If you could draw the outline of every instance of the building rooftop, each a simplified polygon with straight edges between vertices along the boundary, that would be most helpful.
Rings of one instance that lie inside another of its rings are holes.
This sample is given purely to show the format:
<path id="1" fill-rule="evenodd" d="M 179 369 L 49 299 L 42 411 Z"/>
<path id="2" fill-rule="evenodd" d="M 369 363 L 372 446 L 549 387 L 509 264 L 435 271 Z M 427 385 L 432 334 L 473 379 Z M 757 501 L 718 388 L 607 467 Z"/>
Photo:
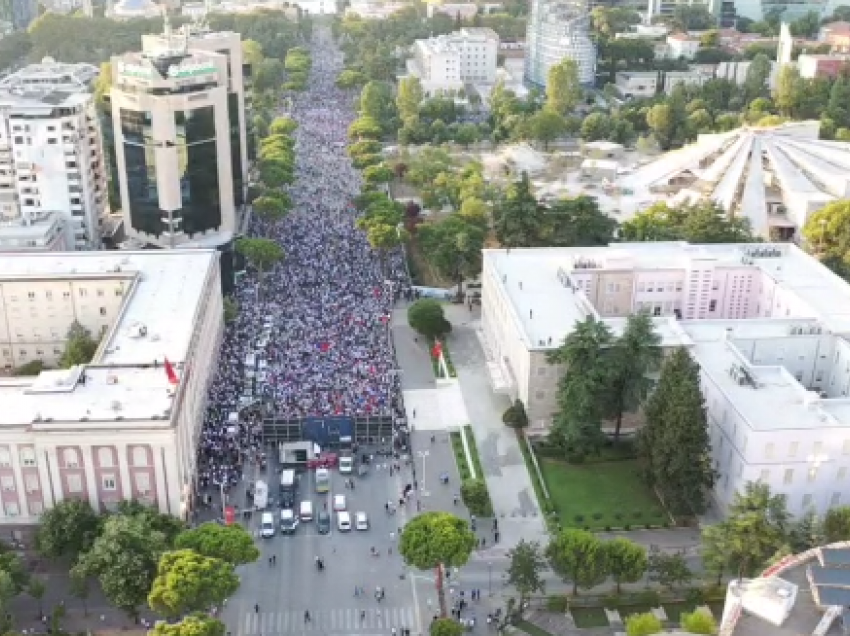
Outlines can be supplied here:
<path id="1" fill-rule="evenodd" d="M 824 636 L 837 636 L 845 633 L 843 626 L 848 624 L 848 616 L 842 606 L 818 604 L 818 585 L 812 582 L 809 573 L 812 567 L 819 567 L 820 553 L 824 551 L 839 552 L 846 558 L 850 553 L 850 544 L 841 543 L 821 548 L 815 548 L 804 553 L 788 557 L 766 570 L 759 578 L 730 581 L 719 633 L 731 636 L 799 636 L 803 635 Z M 850 586 L 850 569 L 841 569 L 839 573 L 840 585 L 845 589 Z"/>
<path id="2" fill-rule="evenodd" d="M 620 180 L 619 186 L 628 193 L 621 201 L 621 210 L 627 217 L 637 212 L 649 202 L 662 200 L 665 194 L 672 203 L 676 197 L 691 199 L 712 199 L 732 213 L 747 216 L 755 234 L 768 238 L 771 225 L 802 227 L 809 215 L 833 200 L 850 196 L 850 143 L 818 140 L 819 122 L 798 122 L 769 128 L 741 128 L 725 133 L 700 135 L 696 143 L 668 153 L 634 170 Z"/>
<path id="3" fill-rule="evenodd" d="M 36 90 L 47 91 L 57 90 L 72 91 L 90 91 L 93 81 L 97 78 L 99 71 L 98 67 L 85 63 L 79 63 L 73 64 L 58 62 L 48 56 L 39 63 L 30 64 L 0 79 L 0 91 Z"/>
<path id="4" fill-rule="evenodd" d="M 181 376 L 190 370 L 183 367 L 211 276 L 218 270 L 216 250 L 192 250 L 50 253 L 0 256 L 0 285 L 5 281 L 74 279 L 81 280 L 121 280 L 125 282 L 123 304 L 117 318 L 105 335 L 93 360 L 86 367 L 44 372 L 36 378 L 14 378 L 0 381 L 0 426 L 15 426 L 74 420 L 107 421 L 114 428 L 114 420 L 150 420 L 168 418 L 174 394 L 163 367 L 166 357 Z"/>

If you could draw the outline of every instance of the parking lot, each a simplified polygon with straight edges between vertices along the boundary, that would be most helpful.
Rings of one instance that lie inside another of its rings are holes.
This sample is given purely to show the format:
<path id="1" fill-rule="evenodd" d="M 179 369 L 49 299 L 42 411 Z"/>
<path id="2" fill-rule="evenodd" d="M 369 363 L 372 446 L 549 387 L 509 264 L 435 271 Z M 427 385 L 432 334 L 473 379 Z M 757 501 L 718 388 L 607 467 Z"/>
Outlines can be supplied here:
<path id="1" fill-rule="evenodd" d="M 260 538 L 261 514 L 255 513 L 250 521 L 262 553 L 259 562 L 240 568 L 242 584 L 236 596 L 228 601 L 223 616 L 233 636 L 267 636 L 312 631 L 328 634 L 387 634 L 393 628 L 409 628 L 415 633 L 422 633 L 422 618 L 419 613 L 415 590 L 404 573 L 403 563 L 396 551 L 399 531 L 408 517 L 415 512 L 415 502 L 398 509 L 395 514 L 388 514 L 384 505 L 392 500 L 398 508 L 398 499 L 405 485 L 411 481 L 409 468 L 390 476 L 389 459 L 374 456 L 366 475 L 341 475 L 337 467 L 330 469 L 330 488 L 327 494 L 316 493 L 315 470 L 300 473 L 294 509 L 298 514 L 301 500 L 313 502 L 313 521 L 301 521 L 293 534 L 281 534 L 279 525 L 280 509 L 278 504 L 280 472 L 275 461 L 262 474 L 269 484 L 269 511 L 274 515 L 277 527 L 273 538 Z M 365 512 L 369 521 L 369 530 L 339 532 L 332 502 L 335 495 L 344 495 L 353 523 L 356 512 Z M 317 515 L 325 510 L 331 515 L 330 529 L 327 534 L 319 534 Z M 377 586 L 384 590 L 385 598 L 379 602 L 374 598 Z M 320 572 L 315 565 L 316 556 L 324 561 L 324 569 Z M 354 479 L 354 489 L 346 488 L 345 480 Z M 355 587 L 363 588 L 364 594 L 355 597 Z M 380 556 L 370 556 L 373 546 Z M 311 613 L 306 621 L 305 612 Z"/>

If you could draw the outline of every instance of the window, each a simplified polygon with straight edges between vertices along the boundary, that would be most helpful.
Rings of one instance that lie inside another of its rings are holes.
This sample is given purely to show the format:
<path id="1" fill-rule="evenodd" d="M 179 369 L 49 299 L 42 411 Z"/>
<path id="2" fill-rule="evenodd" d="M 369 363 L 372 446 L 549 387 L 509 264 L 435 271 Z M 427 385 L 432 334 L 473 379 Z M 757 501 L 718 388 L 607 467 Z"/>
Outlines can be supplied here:
<path id="1" fill-rule="evenodd" d="M 149 473 L 145 472 L 140 472 L 135 475 L 136 490 L 140 493 L 145 494 L 151 492 L 151 486 L 150 477 Z"/>
<path id="2" fill-rule="evenodd" d="M 116 483 L 114 475 L 103 475 L 101 481 L 103 490 L 112 491 L 116 490 Z"/>
<path id="3" fill-rule="evenodd" d="M 39 501 L 30 501 L 28 504 L 31 515 L 38 516 L 42 514 L 44 510 L 43 502 Z"/>
<path id="4" fill-rule="evenodd" d="M 546 395 L 545 391 L 536 391 L 535 396 L 536 400 L 541 400 L 545 399 Z"/>
<path id="5" fill-rule="evenodd" d="M 847 472 L 847 467 L 840 467 L 837 473 L 837 480 L 843 480 L 846 478 Z"/>
<path id="6" fill-rule="evenodd" d="M 784 485 L 788 485 L 792 484 L 793 480 L 794 471 L 795 470 L 790 468 L 785 470 L 783 481 Z"/>
<path id="7" fill-rule="evenodd" d="M 123 296 L 123 288 L 119 287 L 115 289 L 115 296 L 119 297 Z"/>
<path id="8" fill-rule="evenodd" d="M 78 291 L 80 297 L 84 297 L 87 296 L 87 290 L 84 288 L 80 288 Z"/>
<path id="9" fill-rule="evenodd" d="M 795 441 L 790 443 L 789 448 L 788 457 L 792 458 L 797 456 L 796 455 L 798 451 L 799 443 L 799 442 Z"/>
<path id="10" fill-rule="evenodd" d="M 850 439 L 848 439 L 843 442 L 842 454 L 845 455 L 850 455 Z"/>
<path id="11" fill-rule="evenodd" d="M 103 297 L 104 295 L 104 290 L 101 289 L 97 289 L 97 293 L 96 291 L 98 297 Z"/>
<path id="12" fill-rule="evenodd" d="M 31 472 L 25 475 L 25 488 L 27 493 L 33 493 L 39 491 L 39 482 L 38 475 Z"/>
<path id="13" fill-rule="evenodd" d="M 65 448 L 62 453 L 63 461 L 65 468 L 78 468 L 79 466 L 78 454 L 76 449 L 72 448 Z"/>
<path id="14" fill-rule="evenodd" d="M 4 503 L 4 507 L 6 516 L 13 517 L 20 515 L 19 507 L 17 502 L 10 501 Z"/>
<path id="15" fill-rule="evenodd" d="M 3 475 L 0 479 L 0 485 L 3 491 L 15 491 L 15 483 L 13 475 Z"/>
<path id="16" fill-rule="evenodd" d="M 76 474 L 72 474 L 67 476 L 66 481 L 67 489 L 69 493 L 82 493 L 82 477 Z"/>
<path id="17" fill-rule="evenodd" d="M 105 316 L 107 312 L 105 307 L 100 307 L 99 310 L 99 312 L 101 316 Z"/>
<path id="18" fill-rule="evenodd" d="M 27 467 L 31 467 L 36 466 L 36 457 L 34 449 L 30 447 L 25 447 L 20 450 L 21 465 Z"/>
<path id="19" fill-rule="evenodd" d="M 831 497 L 830 502 L 830 506 L 833 507 L 838 506 L 840 503 L 841 497 L 841 493 L 839 492 L 834 492 Z"/>
<path id="20" fill-rule="evenodd" d="M 759 480 L 765 483 L 769 483 L 770 471 L 769 469 L 765 469 L 761 470 Z"/>
<path id="21" fill-rule="evenodd" d="M 813 499 L 812 494 L 804 494 L 802 500 L 802 504 L 803 508 L 808 508 L 811 504 Z"/>
<path id="22" fill-rule="evenodd" d="M 98 463 L 101 468 L 110 468 L 115 466 L 113 451 L 112 448 L 100 447 L 97 452 Z"/>
<path id="23" fill-rule="evenodd" d="M 712 299 L 709 303 L 709 311 L 713 312 L 716 311 L 717 305 L 717 301 Z"/>
<path id="24" fill-rule="evenodd" d="M 766 459 L 773 459 L 775 444 L 771 442 L 765 445 L 765 452 L 764 454 Z"/>
<path id="25" fill-rule="evenodd" d="M 820 441 L 816 441 L 818 442 L 815 442 L 813 447 L 813 451 L 815 455 L 819 455 L 822 451 L 823 447 L 823 443 Z"/>
<path id="26" fill-rule="evenodd" d="M 148 460 L 148 453 L 146 448 L 142 446 L 137 446 L 133 448 L 132 455 L 132 460 L 133 466 L 141 467 L 149 465 Z"/>
<path id="27" fill-rule="evenodd" d="M 818 474 L 818 467 L 813 467 L 809 469 L 807 477 L 807 481 L 810 483 L 816 481 Z"/>
<path id="28" fill-rule="evenodd" d="M 547 368 L 544 366 L 542 366 L 537 369 L 537 375 L 542 377 L 546 375 Z"/>
<path id="29" fill-rule="evenodd" d="M 11 454 L 8 448 L 0 448 L 0 467 L 11 467 Z"/>

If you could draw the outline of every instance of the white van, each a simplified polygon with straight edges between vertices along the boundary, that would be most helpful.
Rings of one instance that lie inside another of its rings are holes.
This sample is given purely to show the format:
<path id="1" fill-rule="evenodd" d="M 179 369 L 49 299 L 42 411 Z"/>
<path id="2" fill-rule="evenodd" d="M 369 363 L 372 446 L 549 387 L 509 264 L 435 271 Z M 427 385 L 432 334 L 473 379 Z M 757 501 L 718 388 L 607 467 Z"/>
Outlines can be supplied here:
<path id="1" fill-rule="evenodd" d="M 276 530 L 274 518 L 273 514 L 270 512 L 263 512 L 261 519 L 261 524 L 260 533 L 263 538 L 269 538 L 274 537 Z"/>
<path id="2" fill-rule="evenodd" d="M 306 500 L 301 502 L 299 510 L 299 517 L 302 522 L 308 522 L 312 521 L 313 517 L 313 506 L 312 501 Z"/>
<path id="3" fill-rule="evenodd" d="M 337 518 L 338 530 L 342 532 L 346 532 L 351 531 L 352 527 L 350 513 L 346 511 L 341 511 L 337 513 Z"/>

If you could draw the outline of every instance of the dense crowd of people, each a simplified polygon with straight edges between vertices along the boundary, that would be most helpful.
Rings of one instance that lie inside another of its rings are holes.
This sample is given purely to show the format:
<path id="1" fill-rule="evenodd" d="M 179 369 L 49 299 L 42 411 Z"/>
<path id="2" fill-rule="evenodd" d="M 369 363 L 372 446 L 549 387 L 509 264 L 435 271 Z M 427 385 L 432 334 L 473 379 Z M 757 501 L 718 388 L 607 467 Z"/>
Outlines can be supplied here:
<path id="1" fill-rule="evenodd" d="M 288 420 L 314 416 L 389 417 L 401 422 L 404 415 L 388 323 L 395 299 L 411 293 L 401 252 L 390 255 L 383 270 L 376 254 L 369 246 L 364 233 L 356 228 L 353 200 L 360 190 L 361 181 L 345 152 L 347 129 L 353 119 L 353 93 L 335 88 L 334 81 L 343 63 L 342 57 L 327 28 L 317 27 L 311 46 L 312 68 L 308 89 L 292 101 L 290 115 L 299 125 L 294 134 L 296 158 L 295 183 L 288 189 L 294 206 L 283 221 L 272 222 L 254 217 L 249 235 L 273 239 L 281 245 L 286 257 L 260 280 L 254 275 L 241 277 L 235 296 L 240 308 L 238 318 L 228 326 L 220 354 L 220 364 L 210 394 L 200 452 L 200 478 L 203 485 L 235 485 L 241 477 L 241 462 L 247 457 L 254 459 L 263 452 L 260 416 L 231 419 L 230 414 L 239 410 L 246 358 L 252 354 L 266 362 L 255 389 L 267 414 Z M 258 349 L 259 336 L 270 323 L 269 336 Z"/>

